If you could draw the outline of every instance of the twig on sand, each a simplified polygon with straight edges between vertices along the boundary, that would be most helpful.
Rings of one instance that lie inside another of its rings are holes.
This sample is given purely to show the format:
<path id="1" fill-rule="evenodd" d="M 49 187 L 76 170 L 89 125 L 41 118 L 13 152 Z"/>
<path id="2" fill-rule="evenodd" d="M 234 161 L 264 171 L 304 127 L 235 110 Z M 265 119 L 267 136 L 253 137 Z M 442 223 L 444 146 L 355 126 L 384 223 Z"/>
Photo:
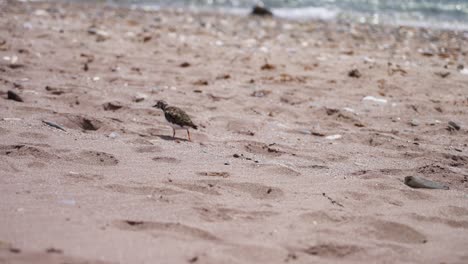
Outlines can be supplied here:
<path id="1" fill-rule="evenodd" d="M 327 195 L 325 194 L 327 193 L 322 193 L 323 196 L 327 198 L 328 198 L 328 200 L 333 204 L 341 207 L 345 207 L 343 205 L 333 199 Z"/>
<path id="2" fill-rule="evenodd" d="M 42 121 L 43 123 L 47 125 L 55 128 L 66 132 L 66 130 L 61 126 L 55 123 L 49 121 L 43 120 Z"/>

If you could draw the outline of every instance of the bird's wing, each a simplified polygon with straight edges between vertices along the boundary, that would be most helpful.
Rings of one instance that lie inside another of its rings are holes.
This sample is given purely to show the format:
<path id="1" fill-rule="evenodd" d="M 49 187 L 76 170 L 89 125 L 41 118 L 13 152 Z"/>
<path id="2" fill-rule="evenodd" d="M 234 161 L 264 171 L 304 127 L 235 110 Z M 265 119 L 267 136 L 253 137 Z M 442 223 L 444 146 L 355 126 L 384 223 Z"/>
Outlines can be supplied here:
<path id="1" fill-rule="evenodd" d="M 179 108 L 175 107 L 167 107 L 165 111 L 165 115 L 169 122 L 184 126 L 196 127 L 193 123 L 190 118 L 184 111 Z"/>

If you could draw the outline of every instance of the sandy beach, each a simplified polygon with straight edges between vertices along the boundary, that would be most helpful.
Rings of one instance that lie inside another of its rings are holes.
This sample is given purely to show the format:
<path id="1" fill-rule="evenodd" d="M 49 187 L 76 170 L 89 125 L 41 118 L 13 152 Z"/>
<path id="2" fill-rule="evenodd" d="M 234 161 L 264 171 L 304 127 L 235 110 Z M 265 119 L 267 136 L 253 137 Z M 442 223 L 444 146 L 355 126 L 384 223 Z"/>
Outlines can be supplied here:
<path id="1" fill-rule="evenodd" d="M 0 0 L 0 263 L 401 263 L 468 263 L 468 44 L 468 33 L 418 28 L 317 21 L 299 21 L 174 10 L 146 11 L 92 4 L 29 3 Z M 187 111 L 199 130 L 191 130 L 192 142 L 188 141 L 184 130 L 177 131 L 175 140 L 162 111 L 152 107 L 158 99 Z M 450 189 L 415 189 L 404 184 L 406 176 L 416 176 L 442 184 Z"/>

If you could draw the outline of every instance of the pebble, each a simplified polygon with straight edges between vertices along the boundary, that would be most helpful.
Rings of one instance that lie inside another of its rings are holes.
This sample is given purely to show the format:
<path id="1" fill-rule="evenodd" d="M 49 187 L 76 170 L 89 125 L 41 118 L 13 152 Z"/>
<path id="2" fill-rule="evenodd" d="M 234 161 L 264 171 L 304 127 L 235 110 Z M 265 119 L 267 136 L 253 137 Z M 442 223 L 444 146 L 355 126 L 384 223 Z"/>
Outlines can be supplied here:
<path id="1" fill-rule="evenodd" d="M 109 111 L 114 111 L 119 109 L 123 107 L 123 106 L 120 102 L 116 101 L 110 101 L 112 102 L 108 102 L 103 105 L 104 110 L 108 111 L 111 110 Z"/>
<path id="2" fill-rule="evenodd" d="M 325 137 L 326 139 L 330 140 L 334 140 L 342 138 L 342 135 L 336 134 L 338 135 L 332 135 Z"/>
<path id="3" fill-rule="evenodd" d="M 11 100 L 19 102 L 23 102 L 23 99 L 16 93 L 10 90 L 8 90 L 7 95 L 7 99 L 10 100 Z"/>
<path id="4" fill-rule="evenodd" d="M 256 4 L 252 9 L 251 14 L 251 15 L 262 16 L 273 16 L 273 13 L 267 8 L 261 5 Z"/>
<path id="5" fill-rule="evenodd" d="M 141 102 L 145 100 L 148 96 L 144 94 L 140 93 L 138 93 L 133 97 L 133 101 L 136 102 Z"/>
<path id="6" fill-rule="evenodd" d="M 116 132 L 113 132 L 109 134 L 108 137 L 112 139 L 114 139 L 118 137 L 120 135 Z"/>
<path id="7" fill-rule="evenodd" d="M 349 77 L 356 78 L 360 78 L 362 75 L 358 69 L 355 69 L 351 70 L 348 74 Z"/>
<path id="8" fill-rule="evenodd" d="M 381 104 L 385 104 L 389 101 L 388 100 L 381 98 L 377 98 L 373 96 L 367 96 L 362 99 L 364 101 L 370 101 L 375 102 Z"/>
<path id="9" fill-rule="evenodd" d="M 415 127 L 420 125 L 419 121 L 415 119 L 413 119 L 410 123 L 410 125 Z"/>
<path id="10" fill-rule="evenodd" d="M 460 130 L 461 129 L 460 125 L 459 125 L 456 123 L 452 121 L 450 121 L 448 122 L 449 128 L 452 128 L 456 130 Z"/>
<path id="11" fill-rule="evenodd" d="M 441 189 L 448 190 L 449 188 L 450 187 L 440 184 L 440 183 L 425 179 L 425 178 L 414 176 L 409 176 L 405 177 L 404 182 L 407 186 L 414 188 L 436 189 Z"/>

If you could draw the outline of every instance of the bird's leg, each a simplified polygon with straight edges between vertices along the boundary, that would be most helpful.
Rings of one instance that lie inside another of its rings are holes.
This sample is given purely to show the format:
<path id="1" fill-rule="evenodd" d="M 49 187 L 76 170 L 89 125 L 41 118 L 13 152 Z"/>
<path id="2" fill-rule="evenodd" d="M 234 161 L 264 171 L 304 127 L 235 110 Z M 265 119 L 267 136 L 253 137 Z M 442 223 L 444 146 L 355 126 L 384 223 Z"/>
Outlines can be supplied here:
<path id="1" fill-rule="evenodd" d="M 189 129 L 187 129 L 188 139 L 190 141 L 191 141 L 190 132 L 189 134 Z"/>
<path id="2" fill-rule="evenodd" d="M 173 128 L 172 127 L 173 131 L 173 138 L 175 138 L 175 129 Z"/>

